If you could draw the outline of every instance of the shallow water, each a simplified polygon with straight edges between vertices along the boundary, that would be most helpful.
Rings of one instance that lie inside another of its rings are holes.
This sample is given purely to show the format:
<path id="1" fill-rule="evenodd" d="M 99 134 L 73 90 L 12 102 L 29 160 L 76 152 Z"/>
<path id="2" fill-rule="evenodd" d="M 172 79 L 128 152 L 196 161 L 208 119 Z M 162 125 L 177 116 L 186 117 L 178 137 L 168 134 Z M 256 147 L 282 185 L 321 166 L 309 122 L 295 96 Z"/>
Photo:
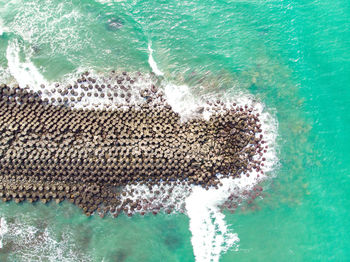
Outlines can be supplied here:
<path id="1" fill-rule="evenodd" d="M 271 179 L 264 181 L 264 195 L 249 205 L 245 204 L 233 214 L 224 211 L 228 231 L 241 239 L 220 255 L 220 261 L 343 261 L 349 257 L 349 202 L 350 145 L 349 88 L 350 72 L 350 47 L 349 2 L 344 0 L 328 1 L 166 1 L 145 2 L 141 1 L 16 1 L 0 1 L 0 81 L 11 82 L 13 77 L 20 83 L 51 82 L 67 78 L 79 71 L 87 69 L 102 73 L 115 68 L 119 70 L 163 73 L 163 80 L 177 86 L 188 86 L 195 95 L 218 93 L 233 97 L 240 93 L 253 95 L 278 122 L 277 153 L 280 162 L 269 175 Z M 195 261 L 189 218 L 183 214 L 126 217 L 86 218 L 79 209 L 68 203 L 57 205 L 0 203 L 0 214 L 7 222 L 1 222 L 1 234 L 3 246 L 0 250 L 0 261 L 58 261 Z M 107 21 L 118 21 L 118 26 L 111 28 Z M 154 52 L 150 61 L 150 47 Z"/>

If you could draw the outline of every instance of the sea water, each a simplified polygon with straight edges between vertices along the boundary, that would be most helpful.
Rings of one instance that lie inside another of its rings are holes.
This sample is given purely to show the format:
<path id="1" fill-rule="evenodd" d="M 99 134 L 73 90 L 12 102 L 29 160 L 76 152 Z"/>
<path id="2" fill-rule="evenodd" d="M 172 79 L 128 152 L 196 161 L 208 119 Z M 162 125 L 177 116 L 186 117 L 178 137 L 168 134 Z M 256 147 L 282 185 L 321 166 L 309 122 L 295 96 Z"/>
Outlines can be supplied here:
<path id="1" fill-rule="evenodd" d="M 349 89 L 350 77 L 350 7 L 348 1 L 265 1 L 166 1 L 10 0 L 0 0 L 0 82 L 15 83 L 35 89 L 42 83 L 49 85 L 57 81 L 67 81 L 86 69 L 100 76 L 113 69 L 146 74 L 154 73 L 173 107 L 185 119 L 190 117 L 204 98 L 218 97 L 222 100 L 253 104 L 264 117 L 264 133 L 270 145 L 266 177 L 223 181 L 223 187 L 218 190 L 205 191 L 196 187 L 180 201 L 179 211 L 170 215 L 164 214 L 115 218 L 85 217 L 78 208 L 69 203 L 31 204 L 0 203 L 0 261 L 346 261 L 350 255 L 349 211 L 350 169 L 350 93 Z M 264 188 L 263 194 L 252 202 L 242 202 L 234 214 L 218 208 L 231 189 L 244 198 L 244 191 L 258 183 Z"/>

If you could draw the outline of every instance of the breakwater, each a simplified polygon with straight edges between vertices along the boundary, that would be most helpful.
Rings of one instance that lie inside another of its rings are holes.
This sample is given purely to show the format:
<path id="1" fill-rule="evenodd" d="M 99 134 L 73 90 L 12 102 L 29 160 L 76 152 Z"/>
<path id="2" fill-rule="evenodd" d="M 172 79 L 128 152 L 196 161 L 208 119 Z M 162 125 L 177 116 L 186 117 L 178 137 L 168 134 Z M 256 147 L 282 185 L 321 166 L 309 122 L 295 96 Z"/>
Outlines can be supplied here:
<path id="1" fill-rule="evenodd" d="M 263 156 L 264 144 L 259 115 L 254 113 L 254 109 L 247 106 L 237 106 L 234 102 L 229 106 L 218 100 L 206 102 L 213 112 L 208 120 L 199 117 L 185 121 L 166 103 L 162 91 L 153 84 L 139 91 L 137 95 L 144 100 L 144 103 L 131 103 L 134 99 L 135 94 L 127 90 L 135 81 L 124 72 L 117 81 L 117 85 L 103 85 L 93 86 L 96 81 L 85 73 L 71 85 L 62 87 L 58 83 L 53 90 L 61 95 L 57 98 L 43 98 L 43 91 L 34 91 L 16 85 L 12 87 L 2 84 L 0 88 L 0 196 L 3 201 L 13 200 L 18 203 L 25 200 L 30 202 L 41 201 L 45 203 L 53 200 L 57 202 L 67 200 L 75 204 L 83 210 L 85 214 L 90 215 L 96 211 L 103 215 L 108 212 L 116 216 L 121 212 L 131 215 L 135 211 L 142 211 L 144 203 L 141 198 L 133 198 L 134 191 L 122 191 L 125 186 L 133 184 L 142 184 L 150 187 L 161 184 L 174 185 L 199 185 L 207 189 L 220 186 L 218 175 L 226 177 L 238 177 L 249 174 L 253 169 L 260 172 L 265 160 Z M 121 96 L 126 102 L 113 108 L 76 108 L 69 103 L 81 100 L 85 96 L 104 97 L 106 93 L 108 97 Z M 130 85 L 122 85 L 126 80 Z M 98 92 L 90 92 L 91 88 Z"/>

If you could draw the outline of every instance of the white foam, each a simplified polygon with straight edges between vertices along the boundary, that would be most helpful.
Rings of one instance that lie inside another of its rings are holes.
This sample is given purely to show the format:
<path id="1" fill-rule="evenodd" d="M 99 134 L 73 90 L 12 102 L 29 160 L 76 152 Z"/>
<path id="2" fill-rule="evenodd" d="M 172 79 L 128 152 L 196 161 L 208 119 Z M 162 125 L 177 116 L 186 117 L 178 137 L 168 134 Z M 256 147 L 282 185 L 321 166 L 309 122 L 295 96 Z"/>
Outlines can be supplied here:
<path id="1" fill-rule="evenodd" d="M 69 85 L 74 85 L 76 80 L 80 78 L 82 73 L 88 71 L 90 77 L 94 78 L 97 82 L 92 86 L 99 85 L 111 85 L 113 88 L 109 89 L 105 89 L 99 93 L 104 93 L 105 97 L 98 96 L 97 98 L 93 95 L 89 97 L 88 96 L 84 96 L 81 101 L 70 102 L 70 104 L 76 108 L 95 109 L 100 108 L 98 109 L 107 108 L 116 109 L 118 105 L 125 108 L 131 105 L 144 104 L 146 99 L 140 96 L 140 90 L 147 88 L 150 89 L 153 82 L 150 75 L 139 75 L 136 73 L 130 73 L 127 75 L 136 81 L 131 85 L 127 81 L 123 81 L 120 85 L 128 86 L 128 90 L 122 93 L 129 93 L 132 95 L 129 102 L 120 96 L 121 91 L 120 88 L 114 88 L 118 84 L 117 83 L 116 76 L 122 77 L 122 72 L 116 72 L 113 74 L 99 73 L 91 69 L 85 69 L 79 68 L 77 72 L 65 75 L 60 83 L 61 88 Z M 43 93 L 42 98 L 53 98 L 63 97 L 57 92 L 53 95 L 51 90 L 56 89 L 54 83 L 49 83 L 45 88 L 46 92 Z M 115 92 L 119 93 L 118 97 L 113 96 L 110 100 L 107 95 L 109 93 L 113 93 Z M 74 90 L 80 93 L 85 92 L 79 84 Z M 88 91 L 93 93 L 97 91 L 94 86 L 94 89 Z M 159 102 L 159 98 L 155 98 L 153 102 Z M 70 93 L 65 97 L 71 98 Z"/>
<path id="2" fill-rule="evenodd" d="M 5 218 L 1 217 L 0 222 L 0 249 L 3 248 L 3 239 L 4 235 L 8 232 L 8 228 Z"/>
<path id="3" fill-rule="evenodd" d="M 0 83 L 5 83 L 10 85 L 11 84 L 15 82 L 15 81 L 10 72 L 8 67 L 6 68 L 4 68 L 0 66 Z"/>
<path id="4" fill-rule="evenodd" d="M 73 4 L 68 1 L 58 3 L 54 1 L 47 0 L 43 0 L 39 2 L 35 1 L 8 1 L 3 8 L 4 13 L 15 13 L 14 17 L 9 21 L 7 25 L 11 32 L 36 50 L 36 52 L 40 52 L 41 48 L 45 48 L 45 52 L 47 56 L 53 56 L 62 55 L 69 59 L 76 59 L 71 55 L 73 51 L 80 51 L 87 46 L 91 44 L 91 31 L 88 30 L 83 38 L 79 34 L 81 27 L 85 22 L 86 16 L 80 13 L 78 9 Z"/>
<path id="5" fill-rule="evenodd" d="M 30 53 L 26 52 L 25 61 L 21 61 L 20 54 L 21 49 L 19 44 L 17 40 L 12 40 L 9 44 L 6 51 L 6 56 L 8 63 L 8 68 L 11 74 L 22 88 L 26 87 L 28 85 L 35 91 L 39 89 L 40 84 L 46 84 L 47 82 L 36 66 L 30 60 Z"/>
<path id="6" fill-rule="evenodd" d="M 165 74 L 161 71 L 160 71 L 157 65 L 157 64 L 154 59 L 152 53 L 153 55 L 153 49 L 151 47 L 151 43 L 149 43 L 148 46 L 149 53 L 149 57 L 148 61 L 150 66 L 155 74 L 159 76 L 163 76 Z"/>
<path id="7" fill-rule="evenodd" d="M 226 194 L 222 194 L 224 193 L 221 188 L 218 190 L 210 189 L 207 191 L 200 187 L 194 187 L 193 192 L 186 200 L 186 205 L 187 213 L 190 219 L 190 230 L 192 234 L 192 238 L 191 240 L 196 261 L 219 261 L 220 254 L 239 241 L 237 234 L 231 233 L 228 230 L 224 219 L 225 217 L 220 211 L 218 206 L 221 200 L 225 199 Z"/>
<path id="8" fill-rule="evenodd" d="M 190 88 L 186 85 L 177 85 L 170 82 L 165 84 L 164 91 L 167 102 L 171 105 L 173 110 L 181 115 L 182 119 L 188 119 L 194 117 L 196 111 L 203 103 L 200 98 L 196 97 L 191 93 Z M 208 119 L 211 113 L 203 115 L 205 119 Z"/>
<path id="9" fill-rule="evenodd" d="M 4 32 L 6 32 L 8 30 L 4 25 L 3 21 L 0 17 L 0 36 L 2 36 Z"/>
<path id="10" fill-rule="evenodd" d="M 10 256 L 13 260 L 26 261 L 64 261 L 68 262 L 77 261 L 91 261 L 91 258 L 85 254 L 76 251 L 77 249 L 74 243 L 72 234 L 67 231 L 64 231 L 61 236 L 62 240 L 58 241 L 56 234 L 52 232 L 50 227 L 45 227 L 43 230 L 31 225 L 36 223 L 32 218 L 23 215 L 15 218 L 13 222 L 7 222 L 5 218 L 1 217 L 0 237 L 1 239 L 1 248 L 8 243 L 11 243 L 12 248 Z"/>
<path id="11" fill-rule="evenodd" d="M 174 212 L 185 213 L 185 202 L 186 198 L 192 191 L 191 187 L 186 184 L 184 185 L 179 185 L 174 182 L 170 184 L 166 184 L 160 183 L 152 186 L 151 189 L 145 185 L 128 185 L 124 188 L 124 192 L 130 192 L 133 188 L 134 192 L 133 195 L 128 194 L 125 196 L 121 195 L 121 200 L 124 201 L 127 197 L 135 202 L 141 200 L 143 203 L 141 209 L 133 211 L 139 213 L 143 212 L 162 211 L 160 210 Z"/>

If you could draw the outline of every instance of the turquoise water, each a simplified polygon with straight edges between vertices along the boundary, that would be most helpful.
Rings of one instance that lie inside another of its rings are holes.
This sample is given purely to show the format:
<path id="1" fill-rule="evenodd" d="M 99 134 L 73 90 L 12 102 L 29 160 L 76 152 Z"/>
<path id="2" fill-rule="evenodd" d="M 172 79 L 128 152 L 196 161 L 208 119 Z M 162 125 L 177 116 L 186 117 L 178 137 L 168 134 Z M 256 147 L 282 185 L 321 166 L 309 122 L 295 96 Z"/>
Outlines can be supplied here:
<path id="1" fill-rule="evenodd" d="M 342 0 L 323 1 L 84 1 L 1 1 L 0 6 L 0 79 L 10 81 L 18 66 L 33 65 L 47 81 L 57 81 L 78 70 L 91 69 L 102 72 L 115 68 L 119 70 L 150 72 L 148 45 L 152 45 L 154 59 L 167 80 L 177 84 L 186 84 L 195 89 L 200 83 L 212 92 L 239 90 L 253 94 L 279 122 L 277 143 L 279 164 L 269 176 L 275 176 L 264 184 L 264 197 L 232 214 L 224 211 L 229 228 L 240 237 L 239 248 L 233 247 L 220 257 L 220 261 L 346 261 L 350 256 L 350 218 L 349 213 L 350 203 L 348 193 L 350 189 L 350 90 L 350 2 Z M 194 261 L 188 217 L 182 214 L 135 217 L 102 218 L 96 217 L 86 218 L 79 209 L 68 203 L 57 205 L 0 203 L 0 215 L 6 219 L 9 230 L 3 237 L 3 247 L 0 251 L 0 261 L 51 261 Z M 11 62 L 10 49 L 14 44 L 20 48 L 20 63 Z M 110 28 L 107 21 L 113 18 L 121 22 L 122 28 Z"/>

